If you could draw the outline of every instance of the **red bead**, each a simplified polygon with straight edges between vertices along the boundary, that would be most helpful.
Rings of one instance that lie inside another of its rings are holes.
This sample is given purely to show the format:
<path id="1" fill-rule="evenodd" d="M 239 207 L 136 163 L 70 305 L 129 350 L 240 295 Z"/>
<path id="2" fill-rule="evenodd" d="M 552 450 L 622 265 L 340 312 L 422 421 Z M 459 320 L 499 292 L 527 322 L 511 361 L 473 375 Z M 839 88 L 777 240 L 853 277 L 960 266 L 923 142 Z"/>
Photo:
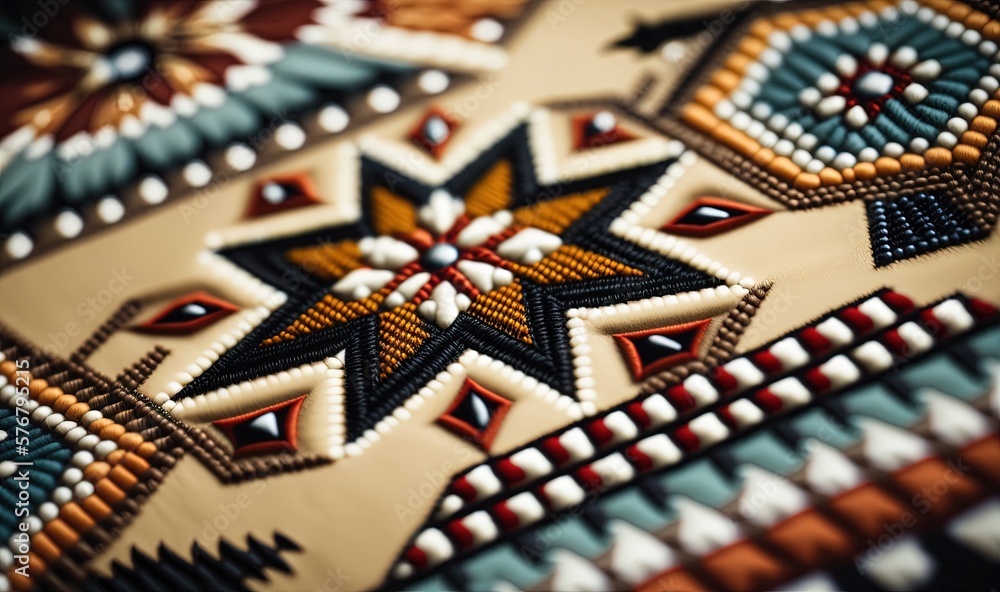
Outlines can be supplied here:
<path id="1" fill-rule="evenodd" d="M 899 314 L 904 314 L 912 311 L 915 306 L 911 299 L 896 292 L 889 291 L 880 295 L 880 298 L 891 308 Z"/>
<path id="2" fill-rule="evenodd" d="M 859 333 L 868 332 L 874 328 L 874 323 L 871 318 L 864 314 L 856 307 L 850 307 L 842 312 L 840 316 L 845 323 L 854 330 Z"/>
<path id="3" fill-rule="evenodd" d="M 700 446 L 700 440 L 696 434 L 695 435 L 688 425 L 683 425 L 674 432 L 673 437 L 674 439 L 682 449 L 689 452 L 697 450 Z"/>
<path id="4" fill-rule="evenodd" d="M 812 353 L 820 353 L 828 350 L 831 346 L 831 342 L 814 327 L 809 327 L 804 329 L 798 334 L 798 338 L 805 348 Z"/>
<path id="5" fill-rule="evenodd" d="M 666 397 L 679 413 L 686 412 L 692 410 L 696 407 L 696 403 L 694 399 L 686 390 L 682 385 L 677 385 L 667 390 Z"/>
<path id="6" fill-rule="evenodd" d="M 509 486 L 523 481 L 526 477 L 525 471 L 519 467 L 509 459 L 503 459 L 496 463 L 496 469 L 500 474 L 503 479 Z"/>
<path id="7" fill-rule="evenodd" d="M 783 408 L 783 402 L 777 395 L 766 389 L 762 389 L 756 393 L 753 397 L 754 402 L 768 413 L 777 413 Z"/>
<path id="8" fill-rule="evenodd" d="M 766 350 L 758 353 L 753 356 L 753 360 L 755 364 L 769 374 L 775 374 L 782 371 L 783 366 L 780 360 L 773 354 L 770 351 Z"/>

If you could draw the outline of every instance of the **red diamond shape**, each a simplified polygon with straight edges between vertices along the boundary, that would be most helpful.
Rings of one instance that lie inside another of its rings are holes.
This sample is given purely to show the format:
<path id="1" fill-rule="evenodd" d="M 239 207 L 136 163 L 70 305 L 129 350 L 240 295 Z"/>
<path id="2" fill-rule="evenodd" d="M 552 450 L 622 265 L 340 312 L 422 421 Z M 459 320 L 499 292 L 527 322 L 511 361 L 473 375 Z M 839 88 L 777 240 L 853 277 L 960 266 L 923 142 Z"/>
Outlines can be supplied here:
<path id="1" fill-rule="evenodd" d="M 437 420 L 443 425 L 471 439 L 485 450 L 489 449 L 512 402 L 488 390 L 467 378 L 450 408 Z"/>

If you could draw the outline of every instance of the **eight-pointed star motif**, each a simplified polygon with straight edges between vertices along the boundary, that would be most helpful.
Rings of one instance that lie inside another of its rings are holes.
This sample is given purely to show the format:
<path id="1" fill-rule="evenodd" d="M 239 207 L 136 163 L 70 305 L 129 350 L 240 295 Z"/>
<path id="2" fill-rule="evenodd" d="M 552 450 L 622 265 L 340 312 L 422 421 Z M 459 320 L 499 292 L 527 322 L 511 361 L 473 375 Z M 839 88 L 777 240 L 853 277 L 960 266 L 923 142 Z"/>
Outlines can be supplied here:
<path id="1" fill-rule="evenodd" d="M 174 396 L 184 399 L 343 352 L 345 435 L 348 442 L 360 437 L 469 350 L 488 357 L 569 398 L 577 393 L 572 346 L 566 325 L 570 309 L 606 306 L 715 287 L 724 281 L 698 267 L 648 249 L 612 231 L 611 225 L 678 162 L 680 151 L 664 155 L 664 160 L 551 184 L 541 183 L 528 140 L 528 126 L 520 126 L 482 151 L 481 155 L 432 186 L 363 155 L 360 161 L 359 215 L 356 219 L 298 234 L 226 248 L 222 255 L 287 295 L 287 302 Z"/>
<path id="2" fill-rule="evenodd" d="M 383 375 L 390 373 L 394 365 L 415 353 L 426 334 L 425 322 L 447 330 L 463 311 L 522 342 L 532 342 L 522 293 L 523 282 L 557 285 L 595 278 L 643 274 L 640 270 L 578 246 L 565 244 L 560 234 L 608 193 L 604 187 L 518 207 L 510 207 L 511 164 L 501 161 L 460 199 L 443 189 L 434 190 L 423 204 L 418 205 L 380 186 L 373 191 L 373 233 L 367 237 L 289 251 L 286 257 L 332 283 L 329 294 L 285 330 L 265 342 L 272 345 L 376 311 L 381 316 L 380 347 Z M 409 339 L 410 347 L 392 346 Z"/>

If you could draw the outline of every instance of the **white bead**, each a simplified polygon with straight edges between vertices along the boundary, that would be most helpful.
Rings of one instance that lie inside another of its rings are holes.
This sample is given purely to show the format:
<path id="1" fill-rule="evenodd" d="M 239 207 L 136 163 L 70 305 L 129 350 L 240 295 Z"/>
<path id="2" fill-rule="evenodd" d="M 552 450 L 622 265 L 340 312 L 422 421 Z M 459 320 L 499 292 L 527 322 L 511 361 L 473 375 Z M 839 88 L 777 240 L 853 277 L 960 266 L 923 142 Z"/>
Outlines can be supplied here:
<path id="1" fill-rule="evenodd" d="M 71 210 L 64 210 L 59 213 L 55 219 L 54 224 L 57 233 L 64 238 L 73 238 L 79 235 L 83 229 L 83 221 L 79 214 Z"/>

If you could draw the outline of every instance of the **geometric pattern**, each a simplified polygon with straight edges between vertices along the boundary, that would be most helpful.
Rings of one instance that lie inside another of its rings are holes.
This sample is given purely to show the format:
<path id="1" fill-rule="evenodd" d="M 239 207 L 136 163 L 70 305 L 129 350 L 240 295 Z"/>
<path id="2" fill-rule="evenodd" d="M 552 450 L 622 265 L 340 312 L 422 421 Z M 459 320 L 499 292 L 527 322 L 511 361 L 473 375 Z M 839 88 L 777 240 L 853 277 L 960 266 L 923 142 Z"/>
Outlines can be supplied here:
<path id="1" fill-rule="evenodd" d="M 139 589 L 153 582 L 174 585 L 176 589 L 197 590 L 247 590 L 246 580 L 268 581 L 268 572 L 273 570 L 289 574 L 293 573 L 291 566 L 283 559 L 282 553 L 301 551 L 299 545 L 279 532 L 275 532 L 273 545 L 261 541 L 251 534 L 246 536 L 246 548 L 242 548 L 223 538 L 218 545 L 218 551 L 214 553 L 195 542 L 191 545 L 190 560 L 162 543 L 153 557 L 133 546 L 130 557 L 134 566 L 130 568 L 116 563 L 110 577 L 97 576 L 84 583 L 82 590 L 89 592 L 106 592 L 125 589 Z"/>
<path id="2" fill-rule="evenodd" d="M 418 387 L 414 376 L 441 371 L 468 348 L 504 362 L 566 395 L 576 393 L 564 323 L 565 311 L 576 306 L 598 306 L 620 303 L 623 293 L 634 299 L 715 287 L 720 281 L 673 259 L 646 251 L 609 233 L 610 222 L 661 176 L 674 159 L 632 170 L 629 182 L 593 177 L 546 187 L 538 184 L 529 154 L 525 127 L 518 127 L 440 187 L 427 187 L 368 159 L 362 160 L 362 213 L 359 221 L 275 241 L 232 247 L 221 253 L 270 285 L 285 286 L 282 277 L 300 277 L 284 305 L 174 397 L 177 401 L 250 378 L 247 369 L 268 368 L 270 372 L 324 359 L 346 349 L 345 371 L 347 440 L 351 442 L 393 410 Z"/>
<path id="3" fill-rule="evenodd" d="M 902 196 L 892 200 L 875 200 L 867 203 L 868 220 L 873 254 L 877 266 L 884 266 L 899 260 L 918 256 L 951 246 L 955 246 L 984 238 L 987 233 L 972 223 L 964 211 L 957 206 L 953 200 L 925 194 L 919 194 L 912 196 Z"/>
<path id="4" fill-rule="evenodd" d="M 976 164 L 998 122 L 997 102 L 989 97 L 998 88 L 995 72 L 1000 66 L 995 43 L 982 33 L 998 26 L 987 15 L 966 9 L 949 12 L 952 1 L 926 5 L 906 0 L 887 4 L 856 2 L 754 20 L 721 69 L 695 93 L 693 101 L 684 106 L 683 121 L 753 160 L 773 175 L 799 189 L 812 189 L 913 170 L 924 170 L 956 163 Z"/>
<path id="5" fill-rule="evenodd" d="M 964 380 L 948 375 L 929 382 L 922 368 L 935 352 L 962 343 L 970 362 L 1000 356 L 994 344 L 1000 314 L 983 302 L 956 296 L 920 310 L 896 292 L 882 292 L 817 320 L 801 330 L 678 385 L 701 411 L 680 407 L 672 392 L 629 403 L 457 476 L 429 522 L 416 535 L 393 572 L 396 584 L 435 589 L 505 580 L 525 589 L 567 589 L 577 577 L 600 583 L 599 588 L 656 586 L 665 581 L 697 589 L 704 582 L 723 589 L 771 588 L 810 569 L 849 562 L 866 551 L 816 513 L 808 519 L 801 514 L 811 506 L 800 486 L 832 499 L 832 510 L 861 532 L 879 534 L 887 517 L 900 516 L 905 503 L 927 504 L 927 521 L 947 519 L 985 499 L 996 480 L 1000 446 L 986 416 L 987 386 L 953 391 L 982 412 L 947 397 L 926 401 L 933 418 L 920 423 L 921 408 L 911 411 L 918 385 L 945 389 Z M 932 504 L 913 495 L 948 472 L 953 454 L 938 458 L 923 437 L 946 442 L 971 463 L 972 473 L 952 482 L 947 503 Z M 865 485 L 864 477 L 853 461 L 891 479 L 903 502 Z M 932 574 L 894 566 L 865 575 L 885 587 L 894 577 L 926 581 Z M 561 515 L 585 528 L 553 529 L 551 521 Z M 808 437 L 841 451 L 802 445 Z M 699 557 L 694 563 L 678 560 L 677 550 Z M 498 570 L 477 568 L 495 562 L 507 567 Z M 509 545 L 522 551 L 501 559 Z M 919 426 L 920 437 L 905 432 L 908 426 Z M 565 551 L 577 556 L 563 566 Z M 651 503 L 657 511 L 636 510 Z M 616 526 L 613 517 L 631 524 Z M 811 462 L 813 469 L 796 473 Z M 827 552 L 837 557 L 826 564 Z"/>

